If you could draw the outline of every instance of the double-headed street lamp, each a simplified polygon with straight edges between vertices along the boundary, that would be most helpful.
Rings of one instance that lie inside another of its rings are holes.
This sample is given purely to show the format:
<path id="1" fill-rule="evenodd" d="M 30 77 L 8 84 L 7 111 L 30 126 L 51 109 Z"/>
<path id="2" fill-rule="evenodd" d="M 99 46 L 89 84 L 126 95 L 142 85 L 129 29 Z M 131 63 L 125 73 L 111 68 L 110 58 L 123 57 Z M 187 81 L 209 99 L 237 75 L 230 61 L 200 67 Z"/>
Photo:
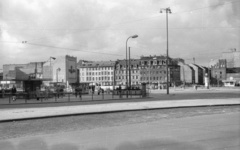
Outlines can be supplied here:
<path id="1" fill-rule="evenodd" d="M 128 37 L 126 41 L 126 90 L 128 87 L 128 76 L 127 69 L 128 71 L 127 66 L 127 47 L 128 49 L 127 43 L 130 38 L 137 38 L 138 36 L 139 35 L 135 35 Z M 129 61 L 130 61 L 130 60 L 129 59 Z"/>
<path id="2" fill-rule="evenodd" d="M 168 13 L 172 13 L 170 7 L 166 8 L 164 8 L 160 9 L 160 13 L 163 13 L 164 10 L 166 13 L 166 27 L 167 41 L 167 53 L 166 56 L 167 54 L 166 66 L 167 80 L 167 94 L 169 94 L 169 80 L 168 65 L 168 60 L 169 62 L 168 55 Z"/>

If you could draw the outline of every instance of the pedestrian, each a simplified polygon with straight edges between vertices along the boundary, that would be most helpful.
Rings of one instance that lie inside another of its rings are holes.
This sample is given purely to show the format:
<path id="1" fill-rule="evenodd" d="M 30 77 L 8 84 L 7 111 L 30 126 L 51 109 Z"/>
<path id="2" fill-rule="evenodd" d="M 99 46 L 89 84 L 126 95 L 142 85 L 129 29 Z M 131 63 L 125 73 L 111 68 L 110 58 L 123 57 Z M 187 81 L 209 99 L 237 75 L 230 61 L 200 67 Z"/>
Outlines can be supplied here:
<path id="1" fill-rule="evenodd" d="M 80 86 L 79 91 L 79 98 L 82 98 L 82 88 Z"/>
<path id="2" fill-rule="evenodd" d="M 12 100 L 15 101 L 16 101 L 16 93 L 17 91 L 15 86 L 14 84 L 11 90 L 12 94 Z"/>
<path id="3" fill-rule="evenodd" d="M 75 89 L 75 97 L 77 98 L 79 90 L 77 86 Z"/>
<path id="4" fill-rule="evenodd" d="M 101 87 L 98 87 L 98 95 L 100 95 L 101 89 Z"/>
<path id="5" fill-rule="evenodd" d="M 37 102 L 40 98 L 40 90 L 37 86 L 36 88 L 36 96 Z"/>
<path id="6" fill-rule="evenodd" d="M 62 88 L 60 88 L 60 95 L 62 99 L 64 96 L 64 89 Z"/>
<path id="7" fill-rule="evenodd" d="M 95 87 L 93 86 L 92 86 L 92 91 L 93 95 L 95 91 Z"/>
<path id="8" fill-rule="evenodd" d="M 119 93 L 120 93 L 119 97 L 122 98 L 122 93 L 121 95 L 122 89 L 121 84 L 119 87 Z"/>

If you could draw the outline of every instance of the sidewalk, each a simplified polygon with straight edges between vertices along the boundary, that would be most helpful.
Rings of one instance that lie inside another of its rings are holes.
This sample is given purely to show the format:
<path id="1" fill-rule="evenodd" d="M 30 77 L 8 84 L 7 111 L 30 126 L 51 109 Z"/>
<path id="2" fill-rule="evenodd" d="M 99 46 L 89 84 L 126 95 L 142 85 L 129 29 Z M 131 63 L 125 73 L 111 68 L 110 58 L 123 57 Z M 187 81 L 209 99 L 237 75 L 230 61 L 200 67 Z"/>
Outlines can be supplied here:
<path id="1" fill-rule="evenodd" d="M 113 103 L 109 103 L 93 105 L 88 105 L 68 106 L 52 107 L 30 108 L 18 108 L 4 109 L 0 110 L 0 122 L 5 122 L 10 121 L 21 120 L 41 118 L 44 118 L 60 116 L 76 115 L 83 114 L 89 114 L 100 113 L 115 112 L 135 110 L 147 110 L 152 109 L 169 108 L 186 107 L 209 106 L 232 105 L 240 105 L 240 99 L 238 98 L 231 98 L 227 99 L 205 99 L 183 100 L 179 100 L 153 101 L 131 102 Z"/>

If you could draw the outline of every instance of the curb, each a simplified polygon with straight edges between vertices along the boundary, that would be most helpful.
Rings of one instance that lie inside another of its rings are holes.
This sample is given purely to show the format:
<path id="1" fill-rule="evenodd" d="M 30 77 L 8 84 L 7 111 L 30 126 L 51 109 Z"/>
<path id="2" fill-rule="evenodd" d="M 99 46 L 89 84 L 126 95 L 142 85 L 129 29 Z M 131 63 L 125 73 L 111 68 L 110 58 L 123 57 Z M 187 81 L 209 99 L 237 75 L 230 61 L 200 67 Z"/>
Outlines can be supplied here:
<path id="1" fill-rule="evenodd" d="M 240 105 L 240 103 L 234 103 L 236 104 L 230 103 L 222 104 L 218 103 L 220 104 L 199 104 L 195 105 L 175 106 L 169 106 L 153 107 L 149 106 L 151 107 L 146 106 L 135 108 L 120 109 L 108 110 L 95 111 L 83 112 L 77 112 L 71 113 L 59 114 L 47 115 L 43 116 L 25 117 L 12 119 L 0 119 L 0 123 L 7 122 L 21 121 L 28 120 L 43 119 L 47 118 L 62 117 L 72 116 L 83 115 L 99 114 L 110 113 L 122 112 L 133 111 L 151 110 L 162 109 L 170 109 L 181 108 L 198 107 L 204 107 L 221 106 L 229 106 Z M 118 102 L 117 104 L 119 104 Z"/>

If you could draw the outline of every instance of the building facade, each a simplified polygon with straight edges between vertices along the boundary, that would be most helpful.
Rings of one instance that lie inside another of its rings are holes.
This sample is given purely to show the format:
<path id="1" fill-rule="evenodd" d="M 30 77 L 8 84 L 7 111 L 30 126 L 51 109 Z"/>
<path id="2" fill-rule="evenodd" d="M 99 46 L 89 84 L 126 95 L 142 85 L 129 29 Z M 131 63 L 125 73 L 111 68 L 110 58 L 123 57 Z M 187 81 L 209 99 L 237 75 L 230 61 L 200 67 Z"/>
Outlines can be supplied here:
<path id="1" fill-rule="evenodd" d="M 120 86 L 121 84 L 122 88 L 130 87 L 139 86 L 141 84 L 140 79 L 140 60 L 138 59 L 131 59 L 131 61 L 130 62 L 125 60 L 118 60 L 116 61 L 115 74 L 115 85 Z"/>
<path id="2" fill-rule="evenodd" d="M 77 67 L 79 70 L 79 82 L 82 83 L 89 83 L 90 85 L 99 86 L 112 89 L 114 84 L 114 72 L 115 62 L 113 61 L 88 61 L 80 60 L 78 63 Z"/>
<path id="3" fill-rule="evenodd" d="M 179 64 L 180 68 L 180 74 L 181 82 L 184 84 L 191 85 L 189 84 L 194 84 L 195 82 L 195 72 L 193 68 L 187 64 L 186 64 L 182 62 L 177 63 Z"/>
<path id="4" fill-rule="evenodd" d="M 127 66 L 126 64 L 126 60 L 118 60 L 116 64 L 117 64 L 116 69 L 116 85 L 123 85 L 125 88 L 128 82 L 128 86 L 132 87 L 142 85 L 140 84 L 145 83 L 150 87 L 148 88 L 157 89 L 162 89 L 166 87 L 167 80 L 166 71 L 166 57 L 164 56 L 143 56 L 139 59 L 132 59 L 130 63 L 130 72 L 129 69 L 129 61 L 127 61 Z M 169 82 L 170 86 L 176 85 L 180 84 L 180 68 L 177 64 L 177 61 L 172 60 L 174 59 L 169 58 Z M 129 71 L 130 73 L 130 81 L 129 78 Z"/>
<path id="5" fill-rule="evenodd" d="M 195 79 L 193 83 L 196 84 L 203 85 L 204 79 L 204 73 L 203 75 L 204 71 L 203 68 L 195 64 L 189 64 L 189 66 L 191 66 L 194 71 L 195 76 L 194 74 Z"/>
<path id="6" fill-rule="evenodd" d="M 141 69 L 140 73 L 141 77 L 141 83 L 147 83 L 151 88 L 155 88 L 161 89 L 166 88 L 167 78 L 167 73 L 166 60 L 167 62 L 166 56 L 148 56 L 144 57 L 144 56 L 140 58 L 141 63 L 140 64 Z M 180 84 L 180 68 L 176 61 L 174 59 L 170 58 L 169 59 L 168 67 L 169 77 L 169 82 L 170 86 L 172 86 Z"/>
<path id="7" fill-rule="evenodd" d="M 54 59 L 56 60 L 52 60 L 51 63 L 45 63 L 43 67 L 43 79 L 47 80 L 49 80 L 45 82 L 45 84 L 56 83 L 60 83 L 68 85 L 75 84 L 76 84 L 78 80 L 77 62 L 77 57 L 70 56 L 68 55 L 64 55 L 66 56 L 61 56 Z"/>
<path id="8" fill-rule="evenodd" d="M 28 89 L 30 90 L 34 90 L 42 84 L 43 78 L 42 76 L 43 72 L 43 66 L 44 62 L 31 62 L 27 64 L 7 64 L 3 65 L 3 84 L 5 83 L 6 88 L 10 88 L 14 85 L 18 88 L 24 90 Z"/>

